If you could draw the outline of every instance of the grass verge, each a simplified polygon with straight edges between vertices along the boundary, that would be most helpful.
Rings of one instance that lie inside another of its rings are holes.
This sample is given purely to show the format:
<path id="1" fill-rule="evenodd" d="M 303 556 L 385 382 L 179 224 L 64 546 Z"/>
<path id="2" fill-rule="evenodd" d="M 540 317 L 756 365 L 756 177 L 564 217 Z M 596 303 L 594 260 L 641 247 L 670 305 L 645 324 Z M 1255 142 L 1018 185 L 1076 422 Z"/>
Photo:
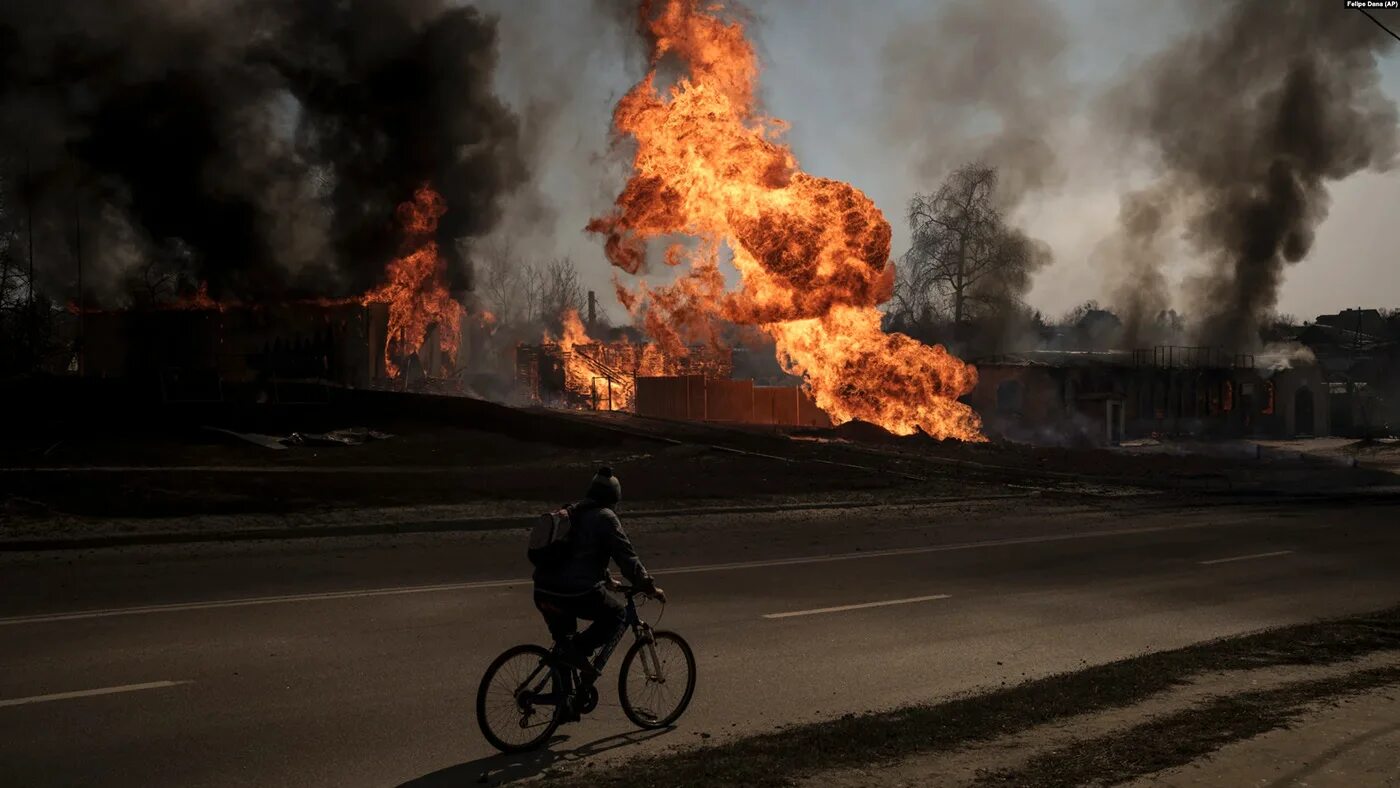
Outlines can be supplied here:
<path id="1" fill-rule="evenodd" d="M 883 763 L 918 755 L 950 751 L 967 744 L 1012 734 L 1063 718 L 1132 705 L 1207 672 L 1280 666 L 1334 664 L 1379 651 L 1400 649 L 1400 611 L 1399 607 L 1371 614 L 1271 630 L 1138 657 L 1036 680 L 984 694 L 883 712 L 844 716 L 835 720 L 783 728 L 775 732 L 733 740 L 718 745 L 637 760 L 610 768 L 606 774 L 556 773 L 543 780 L 544 785 L 644 788 L 721 784 L 780 788 L 822 771 Z"/>

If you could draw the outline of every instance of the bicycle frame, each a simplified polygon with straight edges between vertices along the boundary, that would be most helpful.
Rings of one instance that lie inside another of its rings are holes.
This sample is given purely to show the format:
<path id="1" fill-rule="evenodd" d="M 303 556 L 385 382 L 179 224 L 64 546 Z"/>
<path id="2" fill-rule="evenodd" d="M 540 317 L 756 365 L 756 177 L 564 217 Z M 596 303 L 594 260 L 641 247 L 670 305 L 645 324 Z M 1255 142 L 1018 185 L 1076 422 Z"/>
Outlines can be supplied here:
<path id="1" fill-rule="evenodd" d="M 652 630 L 649 624 L 641 620 L 638 614 L 633 596 L 629 594 L 626 598 L 626 612 L 624 624 L 608 642 L 603 647 L 594 663 L 594 667 L 600 673 L 607 664 L 626 631 L 630 628 L 636 639 L 650 643 Z"/>
<path id="2" fill-rule="evenodd" d="M 630 629 L 636 639 L 646 644 L 640 655 L 644 671 L 649 679 L 660 680 L 660 663 L 655 651 L 652 626 L 641 619 L 637 611 L 634 596 L 629 594 L 626 598 L 626 606 L 624 624 L 602 648 L 593 664 L 599 675 L 607 664 L 626 631 Z M 554 694 L 527 690 L 545 668 L 547 663 L 543 662 L 521 683 L 518 693 L 532 702 L 548 705 L 558 705 L 564 699 L 555 697 Z M 574 669 L 568 669 L 573 687 L 583 687 L 591 684 L 593 680 L 581 681 Z"/>

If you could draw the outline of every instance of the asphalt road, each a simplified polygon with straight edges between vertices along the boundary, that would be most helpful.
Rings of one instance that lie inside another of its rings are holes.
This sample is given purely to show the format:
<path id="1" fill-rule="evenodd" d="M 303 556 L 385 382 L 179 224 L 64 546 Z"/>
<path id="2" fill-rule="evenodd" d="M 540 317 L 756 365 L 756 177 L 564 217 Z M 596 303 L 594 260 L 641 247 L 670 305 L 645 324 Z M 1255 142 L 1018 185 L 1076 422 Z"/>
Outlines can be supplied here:
<path id="1" fill-rule="evenodd" d="M 1381 505 L 1210 506 L 1182 509 L 1125 501 L 1058 506 L 1029 499 L 1019 502 L 629 522 L 635 541 L 673 599 L 660 626 L 684 633 L 698 653 L 699 685 L 693 707 L 671 732 L 636 733 L 616 707 L 615 664 L 603 680 L 603 704 L 582 724 L 566 726 L 548 754 L 526 758 L 496 758 L 476 730 L 470 703 L 482 670 L 501 649 L 545 636 L 529 598 L 522 532 L 138 548 L 0 556 L 0 783 L 8 785 L 281 785 L 374 786 L 500 783 L 564 762 L 597 763 L 807 720 L 925 700 L 1234 633 L 1400 603 L 1400 509 Z"/>

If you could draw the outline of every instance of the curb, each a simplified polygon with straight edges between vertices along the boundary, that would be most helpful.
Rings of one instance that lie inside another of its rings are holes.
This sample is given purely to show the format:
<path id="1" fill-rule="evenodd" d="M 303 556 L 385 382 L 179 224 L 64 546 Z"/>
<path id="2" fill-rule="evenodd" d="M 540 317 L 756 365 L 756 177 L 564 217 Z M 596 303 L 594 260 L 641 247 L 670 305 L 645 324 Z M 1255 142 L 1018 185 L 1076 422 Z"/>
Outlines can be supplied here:
<path id="1" fill-rule="evenodd" d="M 531 521 L 529 516 L 467 518 L 423 521 L 387 522 L 335 526 L 277 527 L 199 532 L 159 532 L 116 534 L 83 537 L 0 540 L 0 552 L 23 552 L 131 546 L 331 537 L 509 530 L 528 530 Z M 1020 493 L 911 499 L 896 501 L 865 500 L 717 507 L 699 507 L 623 512 L 628 519 L 662 519 L 699 515 L 756 514 L 781 512 L 871 508 L 883 506 L 910 507 L 966 502 L 1028 498 L 1039 493 Z"/>

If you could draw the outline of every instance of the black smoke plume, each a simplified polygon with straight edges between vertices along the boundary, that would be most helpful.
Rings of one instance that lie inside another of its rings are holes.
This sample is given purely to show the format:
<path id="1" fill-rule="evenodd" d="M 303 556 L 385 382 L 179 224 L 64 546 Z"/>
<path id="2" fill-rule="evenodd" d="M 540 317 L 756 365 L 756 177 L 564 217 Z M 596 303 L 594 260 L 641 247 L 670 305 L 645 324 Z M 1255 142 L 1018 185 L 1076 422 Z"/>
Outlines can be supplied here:
<path id="1" fill-rule="evenodd" d="M 1147 62 L 1111 94 L 1109 106 L 1131 134 L 1147 143 L 1159 173 L 1156 183 L 1125 201 L 1118 240 L 1108 246 L 1125 252 L 1121 263 L 1137 296 L 1121 306 L 1139 310 L 1161 308 L 1167 301 L 1164 279 L 1155 272 L 1161 255 L 1162 219 L 1177 212 L 1184 220 L 1185 238 L 1195 255 L 1210 264 L 1207 272 L 1188 284 L 1186 308 L 1195 321 L 1198 341 L 1235 348 L 1258 345 L 1258 328 L 1275 306 L 1286 267 L 1308 256 L 1316 228 L 1329 212 L 1328 185 L 1365 169 L 1388 170 L 1397 152 L 1397 108 L 1380 90 L 1377 55 L 1394 41 L 1362 14 L 1319 0 L 1233 0 L 1195 31 Z M 1128 325 L 1143 325 L 1150 315 L 1128 314 Z M 1202 12 L 1219 6 L 1198 3 Z"/>
<path id="2" fill-rule="evenodd" d="M 16 180 L 26 184 L 40 238 L 36 261 L 50 286 L 70 282 L 72 226 L 86 216 L 88 287 L 113 298 L 112 284 L 154 259 L 178 261 L 216 297 L 256 298 L 357 294 L 373 286 L 400 248 L 393 210 L 425 183 L 443 193 L 449 208 L 439 228 L 439 247 L 452 251 L 455 239 L 483 235 L 497 222 L 503 197 L 527 177 L 515 115 L 493 94 L 492 77 L 498 55 L 495 19 L 446 0 L 139 0 L 8 0 L 0 6 L 0 154 Z M 466 268 L 454 266 L 458 286 L 466 286 Z"/>

